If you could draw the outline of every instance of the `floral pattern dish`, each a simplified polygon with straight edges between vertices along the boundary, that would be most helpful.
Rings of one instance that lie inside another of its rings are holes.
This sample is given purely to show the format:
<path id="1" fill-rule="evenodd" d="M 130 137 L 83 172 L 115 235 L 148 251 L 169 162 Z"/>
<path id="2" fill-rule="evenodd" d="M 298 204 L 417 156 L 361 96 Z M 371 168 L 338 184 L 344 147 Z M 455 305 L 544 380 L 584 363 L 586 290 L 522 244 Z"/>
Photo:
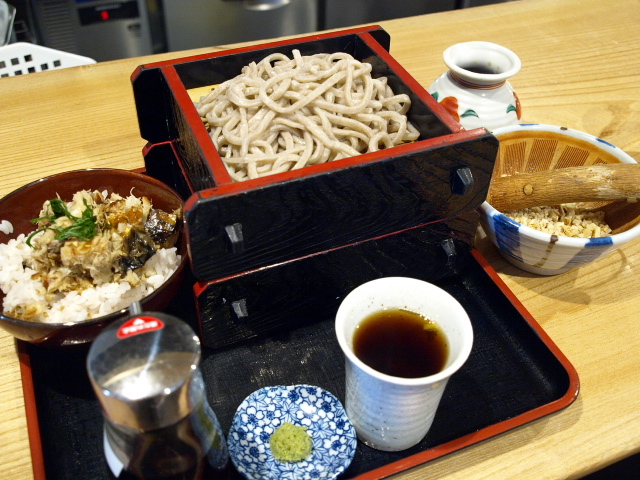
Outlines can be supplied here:
<path id="1" fill-rule="evenodd" d="M 317 386 L 305 385 L 271 386 L 260 389 L 248 396 L 239 406 L 234 417 L 228 437 L 229 452 L 236 469 L 249 480 L 268 479 L 334 479 L 346 470 L 350 464 L 356 451 L 357 439 L 354 427 L 349 420 L 341 403 L 333 394 Z M 313 441 L 313 448 L 308 457 L 299 462 L 282 462 L 275 459 L 269 446 L 269 438 L 283 422 L 289 422 L 306 428 Z"/>

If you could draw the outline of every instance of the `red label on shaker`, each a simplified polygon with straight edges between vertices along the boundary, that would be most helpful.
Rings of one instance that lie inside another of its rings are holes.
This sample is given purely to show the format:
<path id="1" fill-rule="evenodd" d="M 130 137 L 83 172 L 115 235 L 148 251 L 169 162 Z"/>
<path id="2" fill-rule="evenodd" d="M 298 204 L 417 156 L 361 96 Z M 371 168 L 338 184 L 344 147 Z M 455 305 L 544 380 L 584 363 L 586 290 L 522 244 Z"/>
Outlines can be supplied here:
<path id="1" fill-rule="evenodd" d="M 159 318 L 148 316 L 141 316 L 139 317 L 134 317 L 123 324 L 118 330 L 117 337 L 121 339 L 127 338 L 136 335 L 162 329 L 164 327 L 164 323 Z"/>

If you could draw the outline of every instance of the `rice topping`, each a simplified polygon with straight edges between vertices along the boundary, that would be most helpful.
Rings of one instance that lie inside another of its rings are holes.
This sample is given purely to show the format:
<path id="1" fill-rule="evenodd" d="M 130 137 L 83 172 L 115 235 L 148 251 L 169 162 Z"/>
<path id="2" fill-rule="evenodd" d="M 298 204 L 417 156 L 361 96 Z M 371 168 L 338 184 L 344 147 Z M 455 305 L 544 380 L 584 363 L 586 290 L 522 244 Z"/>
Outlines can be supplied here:
<path id="1" fill-rule="evenodd" d="M 5 295 L 2 312 L 15 318 L 51 323 L 78 322 L 115 312 L 148 295 L 162 284 L 179 266 L 181 258 L 175 246 L 180 225 L 181 211 L 168 213 L 154 208 L 148 198 L 131 195 L 124 197 L 114 193 L 83 190 L 75 194 L 69 203 L 55 198 L 44 203 L 38 218 L 31 220 L 38 228 L 28 236 L 23 234 L 0 246 L 0 287 Z"/>

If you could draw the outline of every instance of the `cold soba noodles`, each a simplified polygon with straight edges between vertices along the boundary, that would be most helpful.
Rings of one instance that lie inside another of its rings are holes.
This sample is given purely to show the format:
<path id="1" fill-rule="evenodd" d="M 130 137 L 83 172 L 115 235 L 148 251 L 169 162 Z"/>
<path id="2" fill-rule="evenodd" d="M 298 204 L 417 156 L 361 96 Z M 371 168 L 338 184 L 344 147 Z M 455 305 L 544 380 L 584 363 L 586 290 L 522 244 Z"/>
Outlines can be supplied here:
<path id="1" fill-rule="evenodd" d="M 375 151 L 419 139 L 419 131 L 408 122 L 406 115 L 411 105 L 410 98 L 405 94 L 396 95 L 388 85 L 386 77 L 372 78 L 372 64 L 360 62 L 347 53 L 319 54 L 303 57 L 298 50 L 293 50 L 293 58 L 277 53 L 244 67 L 240 75 L 219 85 L 195 104 L 198 112 L 207 125 L 211 138 L 234 181 L 242 181 Z"/>

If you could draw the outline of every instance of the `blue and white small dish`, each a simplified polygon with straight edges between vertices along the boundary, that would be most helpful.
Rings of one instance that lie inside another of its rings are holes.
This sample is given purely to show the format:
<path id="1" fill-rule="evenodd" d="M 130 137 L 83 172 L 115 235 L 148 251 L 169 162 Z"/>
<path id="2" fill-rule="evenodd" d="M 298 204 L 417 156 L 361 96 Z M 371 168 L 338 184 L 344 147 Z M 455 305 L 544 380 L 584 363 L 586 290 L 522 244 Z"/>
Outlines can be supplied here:
<path id="1" fill-rule="evenodd" d="M 339 400 L 331 393 L 317 386 L 305 385 L 271 386 L 260 389 L 248 396 L 237 409 L 228 437 L 228 444 L 230 456 L 237 470 L 249 480 L 290 479 L 334 479 L 346 470 L 354 457 L 357 445 L 356 432 Z M 269 446 L 270 437 L 285 421 L 305 428 L 312 439 L 313 448 L 308 457 L 299 462 L 282 462 L 275 459 Z"/>

